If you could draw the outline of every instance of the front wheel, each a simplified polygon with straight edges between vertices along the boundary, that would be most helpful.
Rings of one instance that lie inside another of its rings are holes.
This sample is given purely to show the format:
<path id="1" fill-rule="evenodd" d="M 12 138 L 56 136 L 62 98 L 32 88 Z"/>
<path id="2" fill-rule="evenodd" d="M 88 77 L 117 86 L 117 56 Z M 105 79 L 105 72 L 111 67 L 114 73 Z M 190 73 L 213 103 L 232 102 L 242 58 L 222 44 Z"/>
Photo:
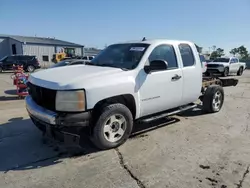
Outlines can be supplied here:
<path id="1" fill-rule="evenodd" d="M 229 68 L 225 68 L 223 74 L 224 77 L 227 77 L 229 74 Z"/>
<path id="2" fill-rule="evenodd" d="M 222 87 L 218 85 L 212 85 L 207 88 L 203 97 L 203 109 L 205 112 L 212 113 L 219 112 L 222 107 L 224 100 L 224 91 Z"/>
<path id="3" fill-rule="evenodd" d="M 127 140 L 131 133 L 133 126 L 133 117 L 130 111 L 125 105 L 121 104 L 117 103 L 119 104 L 112 104 L 104 106 L 100 111 L 100 114 L 95 124 L 93 129 L 93 133 L 91 139 L 93 143 L 97 148 L 102 149 L 109 149 L 117 147 L 124 143 Z"/>
<path id="4" fill-rule="evenodd" d="M 35 71 L 35 67 L 33 65 L 30 65 L 27 67 L 27 71 L 31 73 Z"/>

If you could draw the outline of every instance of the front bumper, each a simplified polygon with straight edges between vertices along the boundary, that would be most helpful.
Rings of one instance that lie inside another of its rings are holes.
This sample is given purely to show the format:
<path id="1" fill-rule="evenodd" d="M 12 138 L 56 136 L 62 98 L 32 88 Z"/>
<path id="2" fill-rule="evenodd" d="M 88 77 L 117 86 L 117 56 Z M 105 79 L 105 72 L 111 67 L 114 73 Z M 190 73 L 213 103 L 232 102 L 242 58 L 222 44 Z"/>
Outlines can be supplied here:
<path id="1" fill-rule="evenodd" d="M 30 117 L 36 126 L 49 137 L 53 137 L 55 139 L 69 143 L 79 144 L 81 132 L 83 128 L 89 126 L 91 117 L 91 112 L 68 113 L 59 113 L 48 110 L 36 104 L 33 100 L 31 96 L 27 96 L 25 99 L 26 104 L 26 108 L 28 112 Z"/>

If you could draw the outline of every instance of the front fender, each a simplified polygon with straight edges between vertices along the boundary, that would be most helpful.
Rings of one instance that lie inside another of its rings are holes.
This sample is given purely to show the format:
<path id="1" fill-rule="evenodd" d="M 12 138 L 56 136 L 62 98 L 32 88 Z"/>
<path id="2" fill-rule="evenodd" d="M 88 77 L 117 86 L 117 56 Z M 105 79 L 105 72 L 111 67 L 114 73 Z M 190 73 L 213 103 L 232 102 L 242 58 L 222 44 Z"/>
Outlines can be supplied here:
<path id="1" fill-rule="evenodd" d="M 86 93 L 86 96 L 87 110 L 90 110 L 94 108 L 97 103 L 101 101 L 109 98 L 118 96 L 122 95 L 126 95 L 128 94 L 133 96 L 135 101 L 136 111 L 135 119 L 136 117 L 137 119 L 140 113 L 139 110 L 140 109 L 139 98 L 139 92 L 134 88 L 136 88 L 135 85 L 136 85 L 134 80 L 126 81 L 121 81 L 123 80 L 119 81 L 115 81 L 103 84 L 101 84 L 88 88 L 85 89 Z"/>

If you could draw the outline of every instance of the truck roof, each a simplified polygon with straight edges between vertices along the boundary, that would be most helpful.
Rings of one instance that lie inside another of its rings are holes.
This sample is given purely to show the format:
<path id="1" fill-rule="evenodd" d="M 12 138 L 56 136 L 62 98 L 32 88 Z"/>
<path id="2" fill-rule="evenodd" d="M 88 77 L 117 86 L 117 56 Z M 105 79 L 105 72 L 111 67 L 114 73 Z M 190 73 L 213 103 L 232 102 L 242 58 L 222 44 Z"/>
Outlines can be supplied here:
<path id="1" fill-rule="evenodd" d="M 189 44 L 193 44 L 193 43 L 189 41 L 179 40 L 175 40 L 159 39 L 150 39 L 152 40 L 147 40 L 143 41 L 139 40 L 129 41 L 123 42 L 119 42 L 119 44 L 130 43 L 135 43 L 150 44 L 161 43 L 176 44 L 185 43 Z"/>

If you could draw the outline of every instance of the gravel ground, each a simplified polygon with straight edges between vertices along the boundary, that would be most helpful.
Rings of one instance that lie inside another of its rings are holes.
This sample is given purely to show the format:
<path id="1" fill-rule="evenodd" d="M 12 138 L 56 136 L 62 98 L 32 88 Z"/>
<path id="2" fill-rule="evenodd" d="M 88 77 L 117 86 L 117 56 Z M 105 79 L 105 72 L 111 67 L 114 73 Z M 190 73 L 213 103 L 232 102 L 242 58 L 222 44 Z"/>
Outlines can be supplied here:
<path id="1" fill-rule="evenodd" d="M 246 70 L 240 78 L 239 86 L 225 88 L 225 102 L 223 108 L 219 113 L 206 115 L 202 114 L 198 108 L 178 116 L 151 124 L 137 125 L 133 136 L 122 146 L 117 149 L 105 151 L 98 151 L 92 147 L 86 139 L 83 150 L 73 150 L 54 142 L 42 138 L 41 134 L 34 126 L 28 117 L 23 100 L 18 100 L 15 95 L 15 88 L 12 84 L 9 73 L 0 73 L 0 188 L 20 187 L 31 188 L 35 187 L 40 188 L 46 187 L 57 188 L 69 187 L 80 188 L 147 188 L 151 187 L 160 188 L 169 187 L 177 188 L 206 187 L 233 188 L 250 188 L 250 176 L 249 172 L 250 158 L 250 71 Z"/>

